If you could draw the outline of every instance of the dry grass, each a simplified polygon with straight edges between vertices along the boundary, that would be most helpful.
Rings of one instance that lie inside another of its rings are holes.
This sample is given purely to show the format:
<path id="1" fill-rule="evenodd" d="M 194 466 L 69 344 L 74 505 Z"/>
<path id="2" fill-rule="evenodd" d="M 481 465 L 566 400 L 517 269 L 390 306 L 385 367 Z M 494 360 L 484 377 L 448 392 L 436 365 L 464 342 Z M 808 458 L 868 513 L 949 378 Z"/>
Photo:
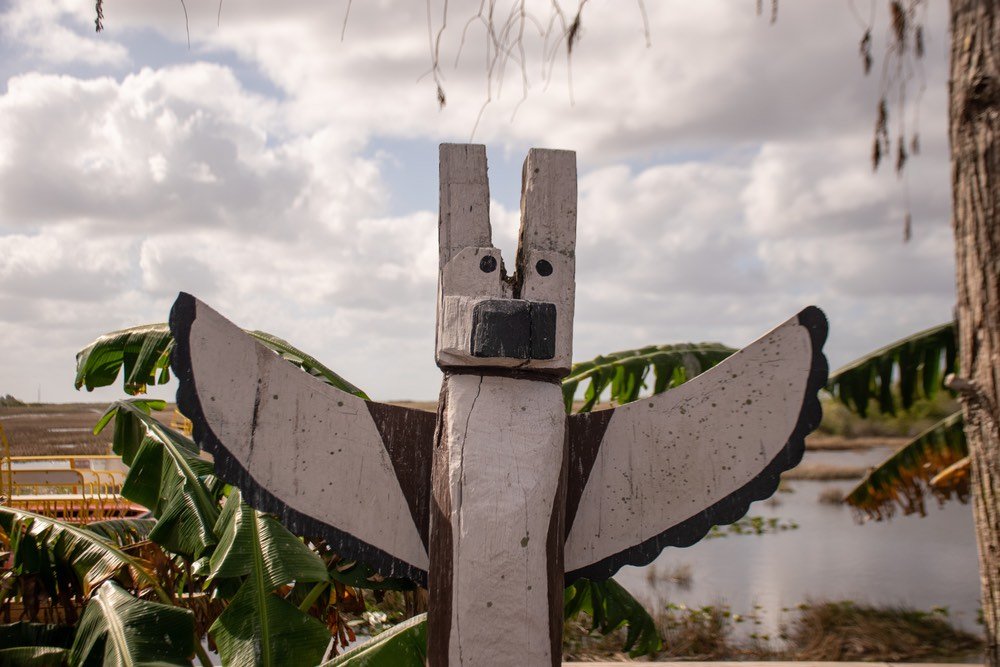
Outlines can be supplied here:
<path id="1" fill-rule="evenodd" d="M 789 630 L 787 640 L 790 645 L 788 656 L 796 660 L 820 661 L 926 661 L 930 658 L 955 658 L 981 650 L 983 644 L 980 638 L 953 627 L 941 613 L 916 611 L 912 609 L 891 607 L 881 608 L 857 605 L 851 602 L 824 602 L 805 606 Z"/>
<path id="2" fill-rule="evenodd" d="M 803 464 L 782 474 L 782 480 L 844 481 L 861 479 L 867 472 L 868 468 L 857 466 L 838 466 L 827 464 Z"/>
<path id="3" fill-rule="evenodd" d="M 842 489 L 838 487 L 828 487 L 819 493 L 817 500 L 820 504 L 841 505 L 844 501 L 844 493 Z"/>
<path id="4" fill-rule="evenodd" d="M 690 565 L 686 563 L 682 563 L 671 566 L 658 567 L 653 564 L 646 567 L 646 577 L 648 584 L 652 587 L 656 587 L 664 583 L 676 586 L 684 590 L 689 589 L 692 583 L 693 577 L 693 571 Z"/>
<path id="5" fill-rule="evenodd" d="M 855 451 L 866 450 L 878 447 L 888 447 L 897 448 L 907 443 L 909 438 L 892 436 L 874 437 L 870 436 L 860 437 L 847 437 L 814 433 L 806 438 L 805 446 L 807 450 L 818 451 Z"/>
<path id="6" fill-rule="evenodd" d="M 845 601 L 808 604 L 789 611 L 795 616 L 777 638 L 751 630 L 759 624 L 758 609 L 747 615 L 734 613 L 724 604 L 695 608 L 672 604 L 656 615 L 655 620 L 664 642 L 664 650 L 643 660 L 705 660 L 722 661 L 747 660 L 848 661 L 884 662 L 945 660 L 953 662 L 978 657 L 983 645 L 982 639 L 951 626 L 944 614 L 903 608 L 862 606 Z M 603 637 L 589 631 L 589 618 L 582 616 L 566 624 L 564 635 L 564 655 L 566 660 L 585 661 L 625 661 L 628 657 L 621 652 L 625 636 L 624 628 Z"/>

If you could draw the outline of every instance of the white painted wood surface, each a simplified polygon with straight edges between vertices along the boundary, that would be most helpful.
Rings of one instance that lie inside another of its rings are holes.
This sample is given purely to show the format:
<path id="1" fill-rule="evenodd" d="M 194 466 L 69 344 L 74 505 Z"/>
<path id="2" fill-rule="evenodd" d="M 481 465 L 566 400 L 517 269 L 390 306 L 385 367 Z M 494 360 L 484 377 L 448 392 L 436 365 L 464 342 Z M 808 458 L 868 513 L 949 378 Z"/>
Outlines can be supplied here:
<path id="1" fill-rule="evenodd" d="M 532 368 L 569 369 L 572 363 L 573 322 L 575 301 L 575 258 L 577 203 L 577 178 L 575 153 L 571 151 L 540 149 L 531 149 L 524 165 L 517 270 L 520 277 L 520 298 L 533 301 L 555 303 L 557 311 L 556 340 L 556 355 L 552 360 L 532 362 Z M 552 270 L 550 275 L 541 275 L 537 268 L 540 261 L 548 262 Z"/>
<path id="2" fill-rule="evenodd" d="M 641 664 L 658 665 L 672 667 L 975 667 L 983 663 L 924 663 L 902 662 L 859 662 L 837 661 L 649 661 Z M 622 662 L 564 662 L 565 666 L 576 665 L 591 667 L 621 667 Z"/>
<path id="3" fill-rule="evenodd" d="M 794 317 L 712 369 L 673 390 L 616 408 L 609 422 L 565 546 L 566 571 L 582 568 L 651 538 L 697 514 L 754 480 L 785 446 L 799 418 L 814 355 L 808 330 Z"/>
<path id="4" fill-rule="evenodd" d="M 439 281 L 439 296 L 437 326 L 437 364 L 444 366 L 483 365 L 483 359 L 473 359 L 470 354 L 473 311 L 476 305 L 486 299 L 511 298 L 511 285 L 501 280 L 501 254 L 498 249 L 490 247 L 466 247 L 458 250 L 442 245 L 440 250 L 442 257 L 447 251 L 452 253 L 451 259 L 442 266 Z M 490 272 L 482 272 L 480 265 L 483 257 L 492 257 L 496 263 L 496 269 Z M 522 359 L 496 359 L 489 361 L 507 367 L 524 363 Z"/>
<path id="5" fill-rule="evenodd" d="M 468 144 L 442 144 L 440 151 L 439 175 L 440 193 L 440 220 L 439 235 L 440 245 L 439 268 L 443 268 L 459 251 L 471 247 L 492 247 L 489 219 L 489 192 L 485 146 Z"/>
<path id="6" fill-rule="evenodd" d="M 478 367 L 514 368 L 566 374 L 572 362 L 572 342 L 575 290 L 575 252 L 577 191 L 575 152 L 532 148 L 525 163 L 519 249 L 515 263 L 516 275 L 505 277 L 505 268 L 500 251 L 492 246 L 491 237 L 485 148 L 481 146 L 442 144 L 441 149 L 441 189 L 439 243 L 439 274 L 436 339 L 436 362 L 443 368 Z M 483 358 L 472 355 L 473 309 L 485 299 L 512 299 L 554 304 L 556 310 L 555 353 L 552 359 Z M 495 259 L 495 270 L 484 271 L 480 263 L 486 255 Z M 538 271 L 539 262 L 547 262 L 546 276 Z"/>
<path id="7" fill-rule="evenodd" d="M 428 558 L 378 430 L 364 400 L 316 380 L 267 349 L 202 302 L 197 302 L 197 315 L 190 329 L 191 360 L 198 397 L 208 426 L 257 484 L 290 508 L 339 529 L 419 569 L 427 570 Z"/>
<path id="8" fill-rule="evenodd" d="M 547 535 L 563 462 L 566 417 L 558 384 L 489 376 L 463 375 L 449 378 L 444 399 L 449 407 L 443 427 L 448 446 L 453 554 L 451 620 L 449 665 L 551 665 L 549 620 Z"/>

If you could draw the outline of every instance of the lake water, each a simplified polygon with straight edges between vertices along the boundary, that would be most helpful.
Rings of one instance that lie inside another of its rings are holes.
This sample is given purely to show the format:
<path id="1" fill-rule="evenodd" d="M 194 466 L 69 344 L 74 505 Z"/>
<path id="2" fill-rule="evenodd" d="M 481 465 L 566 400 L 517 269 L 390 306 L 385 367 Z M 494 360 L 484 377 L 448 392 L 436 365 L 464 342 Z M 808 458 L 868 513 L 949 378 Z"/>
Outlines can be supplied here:
<path id="1" fill-rule="evenodd" d="M 686 549 L 667 548 L 649 567 L 624 567 L 614 578 L 640 599 L 655 607 L 671 602 L 692 607 L 725 603 L 736 613 L 746 614 L 759 604 L 757 632 L 775 633 L 780 623 L 790 621 L 790 615 L 781 611 L 808 601 L 843 600 L 880 605 L 904 605 L 928 611 L 936 607 L 947 607 L 951 622 L 970 631 L 980 632 L 976 621 L 979 607 L 978 567 L 971 506 L 952 501 L 940 508 L 931 499 L 926 517 L 897 515 L 891 521 L 858 523 L 849 507 L 820 503 L 817 498 L 826 488 L 851 489 L 853 482 L 788 481 L 792 493 L 776 493 L 777 503 L 762 501 L 751 506 L 749 514 L 780 519 L 782 523 L 796 522 L 798 529 L 760 535 L 736 535 L 704 540 Z M 872 465 L 892 453 L 890 449 L 878 448 L 855 452 L 808 451 L 803 462 L 850 466 Z M 680 565 L 690 569 L 691 578 L 688 587 L 649 577 L 651 568 L 656 572 L 672 571 Z"/>

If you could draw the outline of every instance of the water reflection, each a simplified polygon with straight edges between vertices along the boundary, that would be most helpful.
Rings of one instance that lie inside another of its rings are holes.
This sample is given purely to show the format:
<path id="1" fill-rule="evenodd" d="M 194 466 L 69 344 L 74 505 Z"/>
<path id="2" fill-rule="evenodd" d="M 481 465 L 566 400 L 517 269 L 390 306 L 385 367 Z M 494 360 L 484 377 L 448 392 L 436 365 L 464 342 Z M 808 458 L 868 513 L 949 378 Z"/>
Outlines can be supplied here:
<path id="1" fill-rule="evenodd" d="M 686 586 L 681 582 L 648 577 L 648 568 L 623 568 L 615 578 L 641 600 L 660 607 L 670 601 L 694 606 L 727 603 L 734 612 L 747 613 L 760 604 L 760 631 L 775 633 L 782 619 L 781 608 L 792 608 L 809 600 L 845 600 L 878 605 L 905 605 L 925 610 L 946 606 L 952 623 L 978 633 L 977 617 L 979 589 L 978 570 L 971 507 L 952 502 L 939 509 L 932 500 L 926 517 L 898 516 L 889 522 L 857 524 L 849 508 L 817 502 L 821 492 L 835 486 L 847 491 L 850 482 L 799 481 L 788 484 L 793 492 L 777 495 L 778 503 L 758 502 L 751 507 L 750 514 L 798 523 L 799 529 L 763 535 L 738 535 L 705 540 L 687 549 L 667 549 L 651 566 L 659 573 L 688 568 L 690 576 Z M 856 453 L 812 452 L 825 462 L 859 466 L 859 458 L 869 465 L 868 456 Z"/>

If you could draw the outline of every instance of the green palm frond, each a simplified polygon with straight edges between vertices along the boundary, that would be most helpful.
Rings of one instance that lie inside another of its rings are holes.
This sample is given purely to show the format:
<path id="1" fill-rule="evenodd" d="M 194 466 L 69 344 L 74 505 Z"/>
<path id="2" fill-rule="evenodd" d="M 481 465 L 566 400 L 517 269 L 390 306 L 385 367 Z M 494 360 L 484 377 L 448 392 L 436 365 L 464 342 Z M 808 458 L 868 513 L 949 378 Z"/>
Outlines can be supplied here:
<path id="1" fill-rule="evenodd" d="M 592 629 L 607 635 L 627 625 L 626 639 L 622 650 L 632 657 L 636 657 L 659 651 L 662 646 L 662 641 L 650 614 L 632 595 L 613 579 L 598 581 L 579 579 L 564 591 L 564 617 L 568 619 L 583 611 L 592 617 Z"/>
<path id="2" fill-rule="evenodd" d="M 132 395 L 143 393 L 147 385 L 163 384 L 170 380 L 169 368 L 174 342 L 168 323 L 158 323 L 139 326 L 103 334 L 78 353 L 75 385 L 78 390 L 85 386 L 88 390 L 113 384 L 122 371 L 124 391 Z M 280 356 L 309 374 L 341 390 L 368 399 L 364 392 L 316 359 L 276 336 L 260 331 L 245 331 L 250 335 Z"/>
<path id="3" fill-rule="evenodd" d="M 167 323 L 160 323 L 137 326 L 104 334 L 77 353 L 77 370 L 75 385 L 78 390 L 85 385 L 88 391 L 97 387 L 113 384 L 121 369 L 125 391 L 130 394 L 142 393 L 146 385 L 169 382 L 169 358 L 174 345 Z"/>
<path id="4" fill-rule="evenodd" d="M 320 662 L 331 636 L 325 625 L 275 593 L 275 588 L 292 583 L 326 581 L 329 574 L 321 558 L 271 516 L 254 510 L 242 502 L 240 491 L 233 489 L 215 527 L 221 539 L 210 560 L 210 577 L 215 578 L 246 577 L 237 593 L 209 630 L 225 663 L 229 665 L 312 665 Z"/>
<path id="5" fill-rule="evenodd" d="M 191 611 L 177 607 L 135 598 L 110 580 L 102 585 L 88 603 L 81 618 L 74 643 L 70 651 L 69 662 L 73 665 L 101 664 L 126 666 L 155 664 L 162 665 L 189 665 L 195 652 L 194 615 Z"/>
<path id="6" fill-rule="evenodd" d="M 599 402 L 605 391 L 609 391 L 609 399 L 618 404 L 634 401 L 647 386 L 648 375 L 653 374 L 652 393 L 660 393 L 681 384 L 710 368 L 734 353 L 736 349 L 717 343 L 684 344 L 652 346 L 599 356 L 592 360 L 573 364 L 570 373 L 562 382 L 563 392 L 567 411 L 571 411 L 574 397 L 581 383 L 588 383 L 584 392 L 584 403 L 577 412 L 588 412 Z"/>
<path id="7" fill-rule="evenodd" d="M 151 510 L 158 521 L 147 537 L 171 551 L 197 559 L 205 549 L 217 543 L 213 528 L 219 516 L 218 503 L 212 490 L 208 488 L 205 478 L 214 473 L 213 464 L 199 458 L 199 448 L 193 441 L 164 426 L 147 413 L 140 401 L 118 401 L 111 405 L 100 423 L 106 424 L 109 413 L 115 420 L 113 450 L 130 467 L 121 490 L 123 496 Z"/>
<path id="8" fill-rule="evenodd" d="M 964 502 L 968 497 L 969 489 L 967 484 L 944 485 L 930 485 L 931 479 L 938 473 L 967 456 L 963 414 L 958 412 L 935 424 L 899 449 L 889 458 L 870 471 L 866 476 L 845 498 L 845 502 L 855 508 L 860 515 L 878 520 L 892 517 L 898 508 L 905 514 L 917 513 L 926 515 L 925 498 L 929 493 L 942 501 L 955 495 Z"/>
<path id="9" fill-rule="evenodd" d="M 86 529 L 97 534 L 108 541 L 122 547 L 129 546 L 149 539 L 149 535 L 156 526 L 156 519 L 130 518 L 119 518 L 89 523 L 85 525 Z"/>
<path id="10" fill-rule="evenodd" d="M 942 385 L 943 378 L 956 370 L 956 339 L 954 323 L 945 323 L 896 341 L 852 362 L 830 374 L 827 389 L 850 409 L 862 417 L 866 416 L 870 401 L 875 398 L 882 413 L 895 414 L 901 402 L 903 410 L 911 407 L 915 399 L 922 397 L 933 398 Z"/>
<path id="11" fill-rule="evenodd" d="M 9 648 L 0 649 L 0 667 L 64 667 L 67 663 L 69 652 L 67 648 L 43 646 L 21 646 Z"/>
<path id="12" fill-rule="evenodd" d="M 413 617 L 377 635 L 363 645 L 354 648 L 321 665 L 320 667 L 377 667 L 381 665 L 391 665 L 395 667 L 424 667 L 426 660 L 426 613 Z"/>
<path id="13" fill-rule="evenodd" d="M 160 585 L 147 563 L 126 553 L 122 548 L 88 529 L 20 509 L 0 505 L 0 526 L 13 542 L 19 534 L 29 536 L 40 546 L 49 550 L 61 561 L 71 566 L 87 589 L 100 584 L 127 569 L 133 578 L 142 585 L 148 587 L 164 602 L 171 603 L 170 597 Z"/>

